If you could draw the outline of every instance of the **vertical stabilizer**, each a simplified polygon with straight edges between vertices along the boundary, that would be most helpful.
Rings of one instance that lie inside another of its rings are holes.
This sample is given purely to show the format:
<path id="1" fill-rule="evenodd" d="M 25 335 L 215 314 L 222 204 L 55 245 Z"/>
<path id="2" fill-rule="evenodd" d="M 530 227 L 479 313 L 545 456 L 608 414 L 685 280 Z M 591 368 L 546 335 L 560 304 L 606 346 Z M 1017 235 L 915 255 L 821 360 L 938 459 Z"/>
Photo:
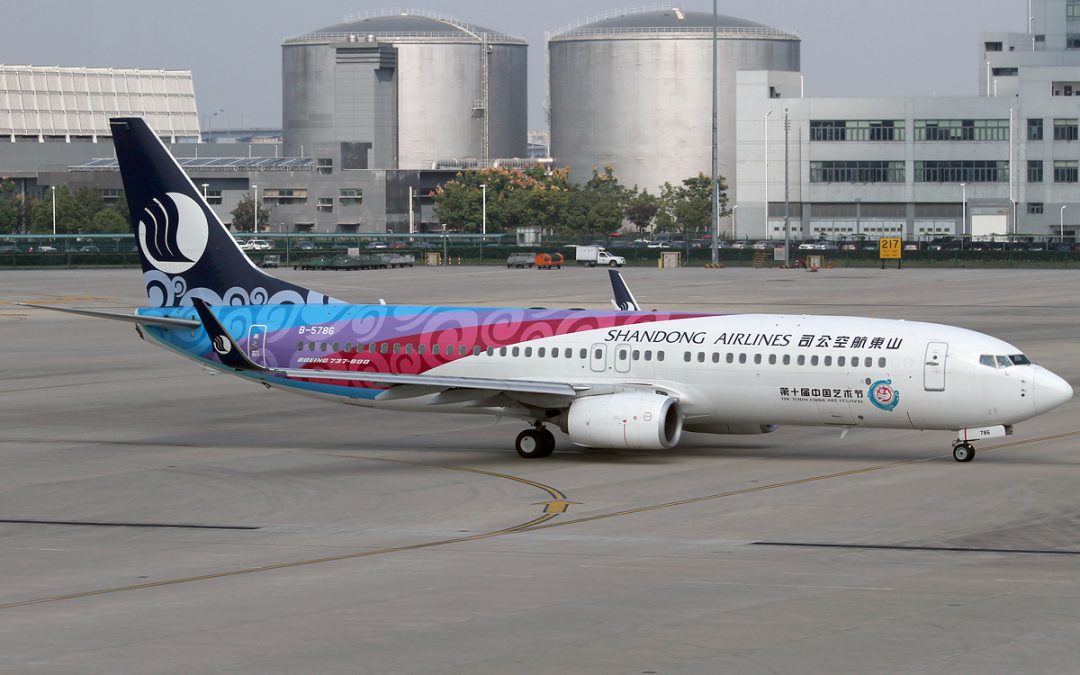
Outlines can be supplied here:
<path id="1" fill-rule="evenodd" d="M 213 305 L 282 304 L 312 304 L 340 302 L 327 296 L 275 278 L 262 271 L 247 257 L 157 136 L 141 118 L 113 118 L 110 124 L 129 209 L 131 226 L 139 250 L 150 306 L 171 307 L 192 304 L 192 298 L 200 298 Z"/>

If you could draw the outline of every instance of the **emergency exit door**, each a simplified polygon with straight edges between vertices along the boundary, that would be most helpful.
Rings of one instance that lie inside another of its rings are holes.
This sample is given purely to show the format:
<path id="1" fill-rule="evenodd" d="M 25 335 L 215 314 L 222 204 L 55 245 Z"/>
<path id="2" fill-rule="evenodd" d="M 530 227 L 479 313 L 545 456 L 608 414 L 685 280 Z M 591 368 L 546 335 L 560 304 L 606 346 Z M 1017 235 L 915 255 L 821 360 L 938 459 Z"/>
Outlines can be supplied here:
<path id="1" fill-rule="evenodd" d="M 927 345 L 925 356 L 924 375 L 924 388 L 928 391 L 944 391 L 946 383 L 946 368 L 948 344 L 941 342 L 932 342 Z"/>

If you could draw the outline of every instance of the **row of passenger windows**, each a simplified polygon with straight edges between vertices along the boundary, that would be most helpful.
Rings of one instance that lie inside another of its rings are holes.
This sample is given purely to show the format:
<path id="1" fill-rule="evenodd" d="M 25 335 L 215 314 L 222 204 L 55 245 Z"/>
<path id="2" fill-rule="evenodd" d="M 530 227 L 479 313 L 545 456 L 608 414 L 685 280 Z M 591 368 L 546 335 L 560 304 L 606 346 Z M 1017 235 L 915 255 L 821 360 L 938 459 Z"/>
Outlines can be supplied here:
<path id="1" fill-rule="evenodd" d="M 815 367 L 820 365 L 831 367 L 834 363 L 834 357 L 830 355 L 820 357 L 816 355 L 799 355 L 793 358 L 790 354 L 769 354 L 767 359 L 768 365 L 776 365 L 778 361 L 785 365 L 789 365 L 793 362 L 800 367 L 808 364 Z M 750 358 L 755 365 L 763 364 L 763 355 L 759 353 L 750 355 L 743 353 L 726 353 L 723 360 L 730 365 L 737 360 L 739 364 L 746 364 Z M 873 367 L 873 357 L 851 356 L 850 361 L 850 367 Z M 847 356 L 835 356 L 835 363 L 836 367 L 843 367 L 849 363 Z M 697 363 L 705 363 L 708 355 L 704 352 L 696 352 L 696 359 Z M 689 363 L 695 360 L 694 352 L 686 351 L 684 355 L 684 361 Z M 711 353 L 711 363 L 721 363 L 721 353 Z M 878 357 L 878 368 L 884 368 L 887 362 L 885 357 Z"/>
<path id="2" fill-rule="evenodd" d="M 685 351 L 683 361 L 703 363 L 711 359 L 711 363 L 744 364 L 751 362 L 757 366 L 766 361 L 770 365 L 781 363 L 785 365 L 811 366 L 840 367 L 873 367 L 874 357 L 866 356 L 833 356 L 774 354 L 770 355 L 738 353 L 713 353 Z M 430 355 L 460 356 L 485 354 L 489 356 L 511 357 L 542 358 L 573 358 L 574 348 L 542 347 L 489 347 L 485 350 L 478 346 L 434 344 L 430 346 Z M 357 353 L 428 354 L 427 345 L 371 343 L 355 345 Z M 663 350 L 631 350 L 619 347 L 616 358 L 623 363 L 627 360 L 664 362 L 666 354 Z M 343 343 L 311 342 L 298 341 L 296 351 L 340 351 Z M 594 360 L 605 359 L 604 349 L 596 348 L 593 355 Z M 577 357 L 583 360 L 589 357 L 588 348 L 579 348 Z M 352 352 L 354 346 L 350 341 L 344 344 L 344 352 Z M 878 357 L 878 368 L 884 368 L 887 362 L 885 357 Z"/>

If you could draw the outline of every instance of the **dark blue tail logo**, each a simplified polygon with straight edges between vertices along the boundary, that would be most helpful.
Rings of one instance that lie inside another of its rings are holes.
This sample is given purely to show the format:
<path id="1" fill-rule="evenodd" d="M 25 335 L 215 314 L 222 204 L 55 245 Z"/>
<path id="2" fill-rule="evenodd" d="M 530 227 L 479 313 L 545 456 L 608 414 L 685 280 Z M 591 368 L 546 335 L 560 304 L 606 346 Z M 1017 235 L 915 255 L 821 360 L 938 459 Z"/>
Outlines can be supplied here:
<path id="1" fill-rule="evenodd" d="M 140 219 L 138 229 L 139 244 L 147 260 L 157 269 L 168 274 L 179 274 L 188 270 L 198 262 L 206 248 L 209 235 L 208 222 L 201 206 L 185 194 L 177 192 L 167 192 L 162 199 L 155 198 L 143 209 L 144 217 Z"/>

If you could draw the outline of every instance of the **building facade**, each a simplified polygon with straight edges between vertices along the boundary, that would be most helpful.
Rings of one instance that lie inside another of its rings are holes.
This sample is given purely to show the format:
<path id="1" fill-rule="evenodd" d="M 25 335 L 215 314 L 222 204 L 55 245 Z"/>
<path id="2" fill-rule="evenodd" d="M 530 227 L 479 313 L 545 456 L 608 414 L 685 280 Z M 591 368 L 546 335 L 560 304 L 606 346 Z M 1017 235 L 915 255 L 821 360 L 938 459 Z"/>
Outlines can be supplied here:
<path id="1" fill-rule="evenodd" d="M 737 100 L 737 207 L 733 224 L 738 236 L 784 238 L 786 195 L 790 236 L 800 239 L 896 236 L 924 238 L 958 235 L 1075 235 L 1080 216 L 1078 117 L 1080 108 L 1080 0 L 1035 0 L 1032 33 L 992 33 L 983 35 L 979 96 L 955 97 L 802 98 L 799 77 L 781 71 L 739 72 Z"/>

